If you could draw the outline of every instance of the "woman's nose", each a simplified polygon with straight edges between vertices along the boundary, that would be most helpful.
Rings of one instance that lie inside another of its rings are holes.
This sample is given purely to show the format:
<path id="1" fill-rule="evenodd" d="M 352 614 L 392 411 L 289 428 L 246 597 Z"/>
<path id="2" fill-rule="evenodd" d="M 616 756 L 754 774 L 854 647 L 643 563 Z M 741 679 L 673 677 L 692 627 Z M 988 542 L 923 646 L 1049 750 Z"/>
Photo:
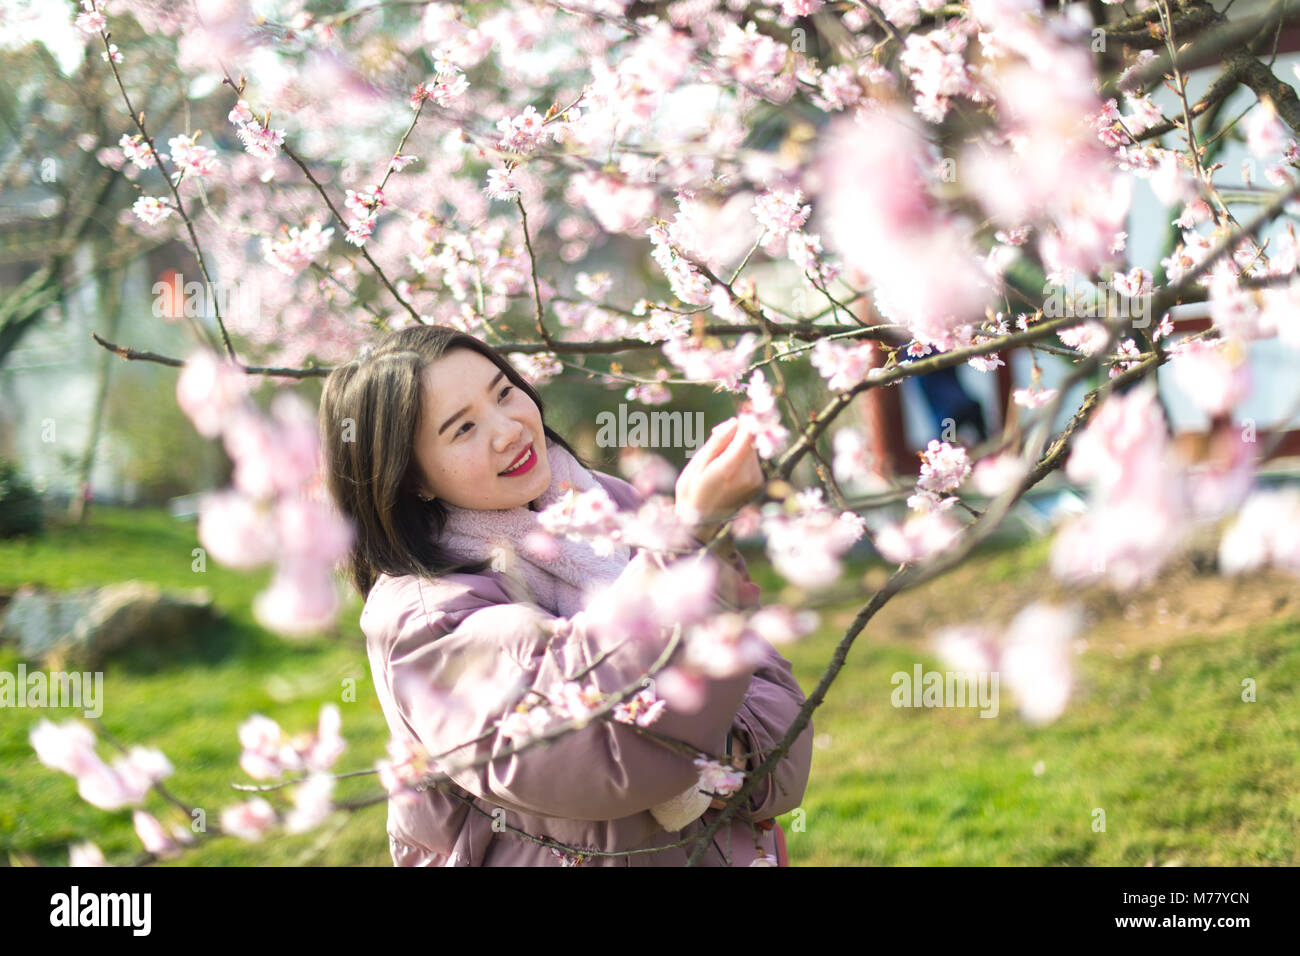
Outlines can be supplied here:
<path id="1" fill-rule="evenodd" d="M 504 452 L 517 445 L 522 435 L 523 429 L 522 423 L 512 420 L 500 429 L 497 434 L 496 451 Z"/>

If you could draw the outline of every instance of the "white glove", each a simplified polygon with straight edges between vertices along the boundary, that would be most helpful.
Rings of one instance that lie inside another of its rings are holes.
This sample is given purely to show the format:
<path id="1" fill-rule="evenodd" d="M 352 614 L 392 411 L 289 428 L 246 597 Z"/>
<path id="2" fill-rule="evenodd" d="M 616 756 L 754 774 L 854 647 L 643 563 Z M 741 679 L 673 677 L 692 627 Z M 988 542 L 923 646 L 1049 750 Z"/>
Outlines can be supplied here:
<path id="1" fill-rule="evenodd" d="M 671 832 L 677 832 L 696 819 L 709 807 L 713 797 L 701 790 L 697 781 L 680 795 L 650 808 L 651 813 L 664 830 Z"/>
<path id="2" fill-rule="evenodd" d="M 679 795 L 649 809 L 651 813 L 664 830 L 671 832 L 677 832 L 702 815 L 705 810 L 709 808 L 713 798 L 702 790 L 698 780 L 685 791 Z"/>

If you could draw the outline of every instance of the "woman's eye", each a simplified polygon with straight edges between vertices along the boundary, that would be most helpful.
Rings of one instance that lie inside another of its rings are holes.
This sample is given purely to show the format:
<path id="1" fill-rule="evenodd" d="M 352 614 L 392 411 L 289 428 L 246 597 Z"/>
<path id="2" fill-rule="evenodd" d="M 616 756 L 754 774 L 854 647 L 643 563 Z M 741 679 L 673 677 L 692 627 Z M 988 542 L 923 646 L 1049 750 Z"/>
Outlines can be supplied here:
<path id="1" fill-rule="evenodd" d="M 471 422 L 466 422 L 458 429 L 453 438 L 458 437 L 463 434 L 465 429 L 473 427 Z M 502 391 L 499 398 L 503 400 L 506 396 L 506 394 L 515 388 L 514 386 L 506 386 Z"/>

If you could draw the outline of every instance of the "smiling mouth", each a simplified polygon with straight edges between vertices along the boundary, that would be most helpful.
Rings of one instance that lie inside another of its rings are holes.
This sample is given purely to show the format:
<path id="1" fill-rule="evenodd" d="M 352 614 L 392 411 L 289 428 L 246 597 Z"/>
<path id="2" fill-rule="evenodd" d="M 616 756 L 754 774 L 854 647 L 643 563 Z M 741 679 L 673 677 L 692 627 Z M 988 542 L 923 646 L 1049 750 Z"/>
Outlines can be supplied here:
<path id="1" fill-rule="evenodd" d="M 530 468 L 535 459 L 535 450 L 531 443 L 527 448 L 515 462 L 511 467 L 500 473 L 500 476 L 509 476 L 523 470 Z"/>

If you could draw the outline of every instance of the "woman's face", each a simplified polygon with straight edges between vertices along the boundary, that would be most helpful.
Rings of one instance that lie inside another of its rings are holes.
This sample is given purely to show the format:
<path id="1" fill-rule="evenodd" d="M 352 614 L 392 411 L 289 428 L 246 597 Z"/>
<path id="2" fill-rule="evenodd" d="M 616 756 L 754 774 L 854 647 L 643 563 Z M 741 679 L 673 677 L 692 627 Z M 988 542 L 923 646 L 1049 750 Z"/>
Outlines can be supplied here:
<path id="1" fill-rule="evenodd" d="M 413 450 L 424 479 L 420 493 L 466 509 L 502 510 L 529 505 L 550 486 L 550 470 L 540 412 L 536 404 L 507 378 L 502 370 L 483 355 L 469 348 L 453 348 L 424 369 L 421 384 L 421 413 Z M 513 465 L 522 467 L 512 474 L 501 474 Z"/>

